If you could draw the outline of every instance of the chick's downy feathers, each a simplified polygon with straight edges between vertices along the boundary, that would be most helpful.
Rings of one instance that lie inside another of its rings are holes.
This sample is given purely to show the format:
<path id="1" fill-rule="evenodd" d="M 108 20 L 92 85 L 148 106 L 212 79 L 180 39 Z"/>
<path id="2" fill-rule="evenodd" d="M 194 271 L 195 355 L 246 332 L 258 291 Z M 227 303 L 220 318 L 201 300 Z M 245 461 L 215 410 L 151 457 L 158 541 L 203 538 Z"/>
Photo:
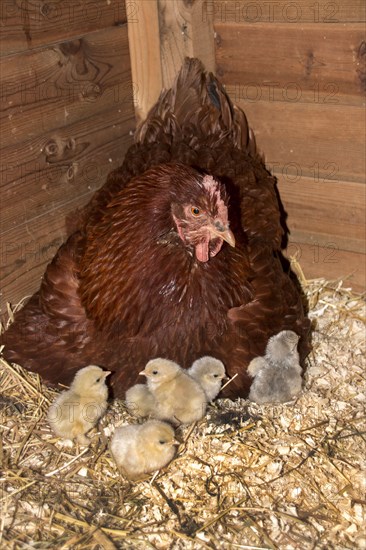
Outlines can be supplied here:
<path id="1" fill-rule="evenodd" d="M 140 374 L 147 376 L 147 387 L 155 399 L 154 408 L 151 414 L 156 418 L 167 420 L 180 424 L 187 424 L 199 420 L 204 416 L 207 405 L 207 398 L 201 386 L 173 361 L 161 358 L 156 358 L 148 362 L 144 370 Z"/>
<path id="2" fill-rule="evenodd" d="M 210 356 L 205 356 L 196 360 L 188 370 L 188 374 L 200 384 L 206 395 L 208 401 L 211 401 L 216 398 L 221 388 L 223 378 L 225 378 L 225 368 L 222 361 Z"/>
<path id="3" fill-rule="evenodd" d="M 62 392 L 51 405 L 48 412 L 48 421 L 54 433 L 59 437 L 67 441 L 71 441 L 76 439 L 82 444 L 88 444 L 89 440 L 85 435 L 90 429 L 94 427 L 98 420 L 104 413 L 107 407 L 108 389 L 105 382 L 107 376 L 111 373 L 108 371 L 103 371 L 99 366 L 91 365 L 82 369 L 77 372 L 69 390 Z"/>
<path id="4" fill-rule="evenodd" d="M 167 423 L 155 420 L 151 420 L 143 424 L 123 426 L 116 429 L 111 442 L 111 452 L 118 467 L 125 476 L 132 480 L 137 479 L 145 474 L 153 472 L 167 465 L 175 455 L 177 442 L 174 438 L 174 429 Z"/>
<path id="5" fill-rule="evenodd" d="M 111 385 L 114 396 L 123 396 L 126 390 L 138 382 L 141 370 L 152 357 L 169 357 L 186 370 L 197 357 L 211 355 L 223 362 L 229 377 L 238 376 L 222 391 L 225 397 L 247 396 L 252 380 L 246 369 L 253 358 L 264 355 L 269 337 L 280 330 L 292 330 L 301 336 L 299 350 L 302 362 L 308 351 L 309 321 L 304 314 L 299 290 L 287 268 L 281 253 L 287 230 L 281 215 L 276 183 L 257 152 L 244 113 L 233 104 L 217 78 L 206 73 L 198 59 L 186 59 L 172 88 L 163 92 L 145 120 L 136 131 L 135 142 L 129 149 L 121 166 L 109 174 L 107 180 L 83 209 L 73 217 L 68 239 L 60 248 L 46 270 L 39 290 L 15 316 L 15 321 L 0 338 L 5 358 L 37 372 L 48 382 L 69 384 L 77 370 L 93 361 L 112 371 Z"/>
<path id="6" fill-rule="evenodd" d="M 153 415 L 156 404 L 155 399 L 153 395 L 146 384 L 136 384 L 127 390 L 125 399 L 126 405 L 130 412 L 134 415 L 138 417 L 146 417 L 150 415 Z"/>
<path id="7" fill-rule="evenodd" d="M 302 385 L 302 369 L 299 363 L 299 355 L 297 348 L 299 336 L 292 331 L 282 331 L 269 339 L 264 357 L 259 357 L 252 360 L 248 367 L 249 374 L 254 377 L 249 394 L 249 399 L 260 404 L 278 402 L 288 402 L 300 393 Z"/>

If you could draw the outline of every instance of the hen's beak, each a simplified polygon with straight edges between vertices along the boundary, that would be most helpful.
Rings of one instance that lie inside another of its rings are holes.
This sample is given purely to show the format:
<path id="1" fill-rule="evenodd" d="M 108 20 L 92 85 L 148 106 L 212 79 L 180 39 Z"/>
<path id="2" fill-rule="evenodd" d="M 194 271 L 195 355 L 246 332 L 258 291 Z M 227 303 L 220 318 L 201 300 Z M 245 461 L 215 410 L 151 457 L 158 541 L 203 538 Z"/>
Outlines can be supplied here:
<path id="1" fill-rule="evenodd" d="M 219 237 L 226 241 L 230 246 L 235 247 L 235 238 L 233 233 L 229 228 L 227 225 L 226 227 L 219 222 L 215 222 L 214 224 L 209 224 L 208 228 L 211 234 L 215 237 Z"/>

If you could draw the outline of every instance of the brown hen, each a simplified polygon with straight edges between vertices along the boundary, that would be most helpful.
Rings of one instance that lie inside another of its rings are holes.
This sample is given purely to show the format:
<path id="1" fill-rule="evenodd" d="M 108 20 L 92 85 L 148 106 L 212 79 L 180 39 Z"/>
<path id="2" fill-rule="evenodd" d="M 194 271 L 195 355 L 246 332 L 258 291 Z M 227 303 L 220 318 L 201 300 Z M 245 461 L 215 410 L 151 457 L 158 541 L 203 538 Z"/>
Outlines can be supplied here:
<path id="1" fill-rule="evenodd" d="M 283 330 L 293 330 L 301 337 L 299 348 L 302 361 L 308 352 L 309 321 L 304 315 L 299 291 L 281 264 L 281 244 L 284 233 L 274 179 L 267 171 L 255 148 L 244 113 L 233 106 L 221 85 L 212 74 L 206 75 L 199 60 L 186 59 L 172 89 L 164 92 L 136 133 L 136 142 L 129 150 L 121 167 L 110 173 L 106 182 L 80 214 L 75 230 L 47 267 L 40 289 L 16 316 L 15 321 L 1 338 L 6 358 L 40 374 L 50 383 L 69 383 L 78 369 L 92 362 L 114 372 L 111 379 L 115 396 L 122 396 L 128 388 L 137 382 L 139 373 L 152 357 L 167 357 L 187 369 L 199 356 L 210 355 L 222 360 L 229 376 L 238 375 L 223 393 L 231 397 L 247 396 L 252 379 L 247 373 L 247 366 L 254 357 L 264 354 L 269 337 Z"/>

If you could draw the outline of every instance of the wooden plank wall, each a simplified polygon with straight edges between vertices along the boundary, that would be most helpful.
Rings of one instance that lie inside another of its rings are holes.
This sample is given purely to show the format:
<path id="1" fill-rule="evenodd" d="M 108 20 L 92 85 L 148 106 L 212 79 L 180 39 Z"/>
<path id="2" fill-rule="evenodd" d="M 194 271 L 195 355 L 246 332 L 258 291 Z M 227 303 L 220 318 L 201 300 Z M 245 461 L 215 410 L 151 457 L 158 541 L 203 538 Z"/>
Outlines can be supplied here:
<path id="1" fill-rule="evenodd" d="M 0 54 L 0 154 L 1 168 L 0 191 L 1 220 L 0 227 L 1 259 L 1 311 L 4 312 L 6 301 L 16 304 L 19 300 L 38 289 L 45 266 L 65 238 L 65 218 L 78 207 L 86 203 L 94 192 L 103 182 L 107 173 L 122 162 L 125 151 L 132 142 L 131 134 L 135 127 L 135 121 L 127 26 L 128 17 L 134 22 L 133 5 L 126 9 L 124 0 L 111 0 L 102 3 L 89 0 L 46 2 L 39 0 L 8 0 L 0 4 L 1 29 Z"/>
<path id="2" fill-rule="evenodd" d="M 365 285 L 365 109 L 366 74 L 365 1 L 335 2 L 300 0 L 293 2 L 256 2 L 215 0 L 209 3 L 209 11 L 214 20 L 217 75 L 222 79 L 232 99 L 244 110 L 255 133 L 259 148 L 264 153 L 267 165 L 278 178 L 280 192 L 288 217 L 288 224 L 291 230 L 289 253 L 298 257 L 307 277 L 348 278 L 347 284 L 357 290 L 363 290 Z"/>

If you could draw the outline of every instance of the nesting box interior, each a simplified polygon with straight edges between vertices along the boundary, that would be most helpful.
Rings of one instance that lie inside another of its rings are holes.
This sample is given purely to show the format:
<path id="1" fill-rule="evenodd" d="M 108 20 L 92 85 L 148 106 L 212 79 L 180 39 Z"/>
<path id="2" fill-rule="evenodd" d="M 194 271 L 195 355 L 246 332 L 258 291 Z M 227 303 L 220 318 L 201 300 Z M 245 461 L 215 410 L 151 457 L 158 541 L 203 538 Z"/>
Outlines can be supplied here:
<path id="1" fill-rule="evenodd" d="M 295 3 L 185 0 L 111 0 L 99 3 L 89 0 L 52 2 L 9 0 L 1 4 L 1 229 L 1 249 L 2 313 L 7 302 L 15 303 L 38 289 L 45 268 L 66 235 L 66 225 L 77 208 L 87 203 L 95 190 L 103 184 L 109 171 L 122 163 L 125 152 L 132 142 L 136 123 L 144 117 L 164 87 L 170 87 L 185 55 L 196 56 L 221 79 L 233 101 L 245 111 L 267 165 L 277 178 L 291 233 L 288 253 L 299 261 L 307 277 L 343 278 L 355 290 L 362 290 L 365 280 L 365 190 L 364 109 L 366 46 L 364 40 L 365 5 L 361 0 L 350 3 L 315 3 L 311 0 L 299 0 Z"/>
<path id="2" fill-rule="evenodd" d="M 348 2 L 212 0 L 6 0 L 0 3 L 1 197 L 1 312 L 6 314 L 6 302 L 15 304 L 38 289 L 44 269 L 66 236 L 76 210 L 88 202 L 110 170 L 120 165 L 133 139 L 133 132 L 163 89 L 170 86 L 185 56 L 196 56 L 221 79 L 234 102 L 244 109 L 269 169 L 275 173 L 291 231 L 288 255 L 296 257 L 293 265 L 311 281 L 301 278 L 313 324 L 313 353 L 308 357 L 303 390 L 294 403 L 259 405 L 240 398 L 234 402 L 220 399 L 209 406 L 207 418 L 179 431 L 180 444 L 176 456 L 167 468 L 140 482 L 130 483 L 120 475 L 109 451 L 110 437 L 119 424 L 137 422 L 120 400 L 114 400 L 92 437 L 91 447 L 64 447 L 47 422 L 47 409 L 60 392 L 44 385 L 36 374 L 0 359 L 0 456 L 1 548 L 144 548 L 198 550 L 216 548 L 365 548 L 364 325 L 364 300 L 345 287 L 362 290 L 365 280 L 364 94 L 366 78 L 365 11 L 364 0 Z M 345 279 L 344 286 L 328 279 Z"/>

